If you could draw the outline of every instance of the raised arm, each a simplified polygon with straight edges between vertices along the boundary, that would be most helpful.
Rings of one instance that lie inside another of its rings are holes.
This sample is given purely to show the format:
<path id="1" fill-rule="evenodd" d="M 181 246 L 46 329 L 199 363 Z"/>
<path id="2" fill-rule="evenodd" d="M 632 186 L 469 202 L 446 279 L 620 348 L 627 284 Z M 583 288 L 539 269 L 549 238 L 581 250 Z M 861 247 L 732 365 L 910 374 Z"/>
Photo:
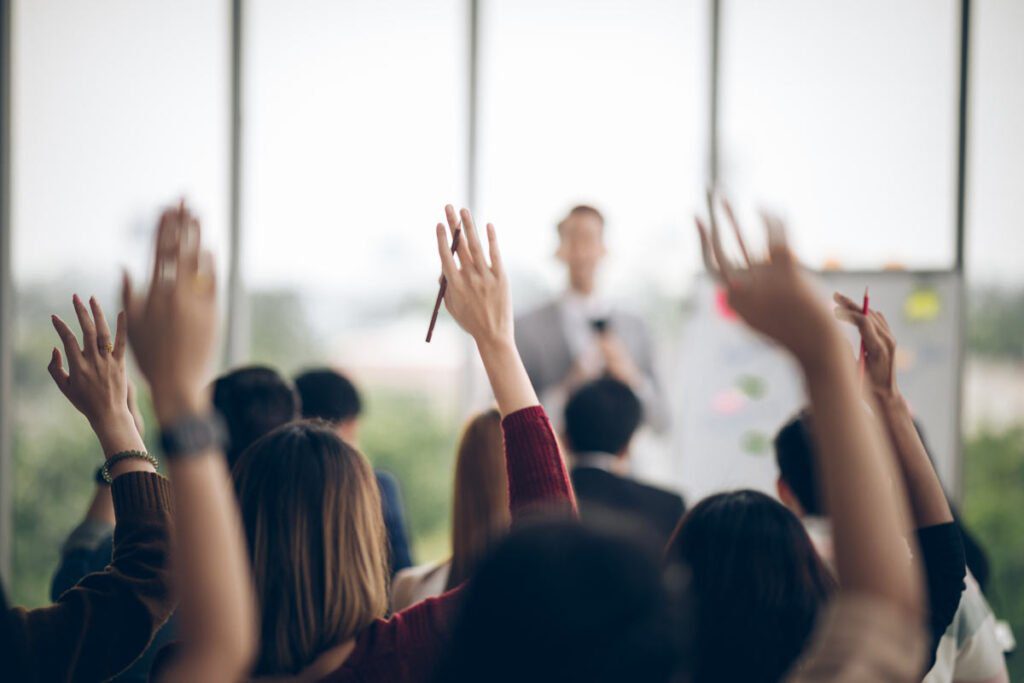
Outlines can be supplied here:
<path id="1" fill-rule="evenodd" d="M 143 452 L 144 446 L 127 407 L 123 317 L 119 317 L 116 338 L 112 336 L 99 304 L 90 299 L 92 315 L 77 295 L 72 301 L 82 330 L 82 347 L 69 326 L 56 315 L 51 319 L 64 345 L 64 355 L 55 348 L 48 370 L 62 393 L 89 421 L 111 465 L 113 504 L 116 527 L 113 557 L 107 570 L 89 575 L 61 595 L 55 605 L 35 610 L 13 609 L 10 614 L 16 637 L 24 643 L 18 653 L 34 680 L 105 680 L 125 668 L 144 651 L 157 628 L 164 622 L 174 606 L 169 585 L 169 490 L 164 479 L 155 474 L 153 466 L 143 458 L 117 456 L 130 451 Z"/>
<path id="2" fill-rule="evenodd" d="M 488 263 L 470 211 L 464 208 L 458 215 L 450 204 L 446 209 L 448 227 L 452 234 L 461 227 L 465 239 L 460 239 L 457 252 L 459 265 L 451 253 L 443 224 L 437 224 L 437 242 L 443 273 L 448 283 L 445 298 L 446 307 L 452 316 L 475 341 L 503 419 L 512 516 L 534 505 L 568 503 L 572 509 L 575 504 L 564 463 L 548 418 L 541 407 L 515 344 L 512 309 L 508 278 L 503 265 L 494 226 L 486 225 L 490 259 Z"/>
<path id="3" fill-rule="evenodd" d="M 146 296 L 134 296 L 126 275 L 124 291 L 128 336 L 140 369 L 148 380 L 165 447 L 168 468 L 174 487 L 176 531 L 174 549 L 175 580 L 180 600 L 180 636 L 184 647 L 160 680 L 186 681 L 207 680 L 233 681 L 245 677 L 255 652 L 256 618 L 252 586 L 237 507 L 220 442 L 212 435 L 211 409 L 204 388 L 214 348 L 217 308 L 211 256 L 201 250 L 199 223 L 182 204 L 162 215 L 158 231 L 153 274 Z"/>
<path id="4" fill-rule="evenodd" d="M 815 436 L 818 467 L 834 529 L 836 565 L 843 591 L 870 595 L 882 599 L 916 621 L 922 611 L 920 569 L 908 560 L 903 538 L 906 499 L 901 487 L 892 487 L 892 455 L 888 444 L 860 403 L 855 373 L 845 343 L 825 306 L 821 303 L 788 248 L 781 223 L 767 218 L 769 254 L 766 260 L 750 260 L 738 228 L 734 225 L 748 266 L 738 267 L 727 258 L 716 227 L 709 238 L 703 224 L 697 221 L 706 259 L 726 288 L 731 306 L 751 327 L 782 345 L 796 360 L 803 371 L 815 420 Z"/>
<path id="5" fill-rule="evenodd" d="M 960 529 L 954 524 L 952 513 L 940 481 L 917 430 L 907 403 L 898 390 L 894 367 L 896 341 L 883 314 L 873 309 L 866 314 L 849 298 L 836 292 L 834 299 L 837 304 L 836 316 L 855 325 L 860 332 L 866 353 L 867 376 L 875 402 L 876 411 L 885 427 L 909 498 L 925 573 L 932 647 L 929 651 L 932 658 L 942 636 L 955 616 L 965 585 L 966 564 Z"/>

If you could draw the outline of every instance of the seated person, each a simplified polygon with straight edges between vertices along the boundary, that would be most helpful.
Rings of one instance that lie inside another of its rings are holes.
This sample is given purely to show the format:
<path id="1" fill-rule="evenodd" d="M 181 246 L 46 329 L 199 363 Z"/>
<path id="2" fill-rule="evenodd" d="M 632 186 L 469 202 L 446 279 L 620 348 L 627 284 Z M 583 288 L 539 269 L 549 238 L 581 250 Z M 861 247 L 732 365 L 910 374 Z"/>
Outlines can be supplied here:
<path id="1" fill-rule="evenodd" d="M 477 566 L 490 550 L 507 532 L 510 520 L 508 508 L 508 484 L 500 413 L 492 409 L 476 415 L 466 425 L 457 449 L 453 497 L 451 537 L 451 556 L 442 561 L 405 569 L 397 573 L 392 584 L 391 609 L 396 613 L 420 601 L 459 586 L 474 574 Z"/>
<path id="2" fill-rule="evenodd" d="M 875 412 L 892 446 L 899 472 L 907 488 L 925 572 L 932 643 L 929 652 L 929 681 L 981 680 L 990 681 L 1006 680 L 1005 664 L 995 638 L 994 618 L 972 579 L 965 580 L 964 554 L 960 531 L 906 402 L 899 391 L 893 365 L 897 344 L 884 316 L 878 311 L 863 313 L 858 304 L 836 293 L 837 317 L 858 326 L 865 351 L 865 376 L 874 399 Z M 798 515 L 810 519 L 823 556 L 831 562 L 830 531 L 821 519 L 826 512 L 816 479 L 813 440 L 817 428 L 811 415 L 805 411 L 782 428 L 774 441 L 780 472 L 778 490 L 780 499 Z"/>
<path id="3" fill-rule="evenodd" d="M 968 569 L 964 592 L 955 616 L 939 642 L 935 664 L 925 679 L 926 683 L 964 683 L 971 682 L 1000 683 L 1008 681 L 1005 659 L 997 637 L 995 616 L 978 584 Z M 775 451 L 779 472 L 777 490 L 780 500 L 803 521 L 819 553 L 829 565 L 833 562 L 831 532 L 815 476 L 813 447 L 810 430 L 811 418 L 806 412 L 802 412 L 781 428 L 775 439 Z"/>
<path id="4" fill-rule="evenodd" d="M 344 375 L 330 368 L 318 368 L 305 371 L 295 378 L 295 385 L 301 399 L 303 417 L 321 419 L 331 424 L 336 434 L 350 445 L 358 448 L 359 421 L 362 411 L 362 400 L 354 384 Z M 390 550 L 391 575 L 413 565 L 404 515 L 401 493 L 397 480 L 389 473 L 375 468 L 374 472 L 380 491 L 381 502 Z"/>
<path id="5" fill-rule="evenodd" d="M 33 609 L 9 607 L 0 584 L 0 679 L 7 681 L 104 681 L 124 670 L 145 651 L 157 629 L 164 623 L 174 606 L 170 572 L 171 488 L 167 480 L 155 472 L 156 460 L 147 453 L 136 423 L 128 410 L 128 386 L 125 370 L 126 345 L 123 316 L 118 318 L 116 336 L 112 334 L 96 299 L 91 299 L 92 318 L 77 295 L 73 301 L 82 330 L 82 347 L 69 327 L 56 315 L 52 322 L 63 342 L 64 354 L 54 348 L 49 370 L 59 390 L 89 421 L 107 460 L 103 470 L 115 538 L 102 566 L 62 592 L 52 605 Z"/>
<path id="6" fill-rule="evenodd" d="M 568 447 L 574 457 L 571 475 L 583 519 L 587 520 L 603 512 L 626 513 L 641 519 L 663 545 L 667 542 L 685 510 L 683 499 L 678 494 L 635 481 L 626 475 L 630 443 L 642 420 L 642 407 L 638 398 L 626 384 L 607 376 L 584 385 L 571 396 L 565 408 L 565 433 Z"/>
<path id="7" fill-rule="evenodd" d="M 230 468 L 249 444 L 273 429 L 298 417 L 298 398 L 296 392 L 281 375 L 269 367 L 249 366 L 234 370 L 218 378 L 212 385 L 212 399 L 214 407 L 223 418 L 227 427 L 230 443 L 225 452 Z M 51 583 L 51 598 L 55 600 L 84 576 L 104 569 L 111 561 L 114 539 L 110 486 L 97 474 L 94 499 L 82 523 L 70 534 L 63 547 L 61 561 Z M 120 683 L 142 682 L 147 680 L 156 653 L 174 638 L 174 621 L 173 617 L 157 634 L 147 652 L 127 670 L 115 679 Z M 134 393 L 129 391 L 130 406 L 135 422 L 141 433 L 142 422 L 134 403 Z"/>

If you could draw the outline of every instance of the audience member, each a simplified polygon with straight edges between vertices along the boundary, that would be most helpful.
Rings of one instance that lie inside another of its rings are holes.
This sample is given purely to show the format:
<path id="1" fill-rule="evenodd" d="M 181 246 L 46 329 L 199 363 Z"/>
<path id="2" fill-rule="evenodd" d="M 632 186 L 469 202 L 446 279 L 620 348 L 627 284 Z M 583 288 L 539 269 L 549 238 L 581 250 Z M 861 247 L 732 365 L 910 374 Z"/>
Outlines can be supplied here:
<path id="1" fill-rule="evenodd" d="M 228 438 L 225 454 L 230 468 L 241 454 L 255 439 L 298 416 L 298 396 L 287 381 L 271 368 L 260 366 L 249 366 L 237 369 L 217 378 L 212 384 L 212 406 L 226 423 Z M 51 595 L 54 600 L 87 574 L 103 570 L 110 562 L 113 545 L 114 527 L 104 516 L 104 504 L 109 498 L 109 486 L 102 477 L 97 476 L 96 493 L 84 520 L 69 536 L 62 549 L 60 563 L 51 583 Z M 114 679 L 118 683 L 141 683 L 148 680 L 154 659 L 162 647 L 174 640 L 176 618 L 172 616 L 155 635 L 150 647 L 130 668 Z M 142 434 L 142 420 L 133 402 L 128 405 Z"/>
<path id="2" fill-rule="evenodd" d="M 359 448 L 360 417 L 363 409 L 362 400 L 356 387 L 346 376 L 335 370 L 327 368 L 306 370 L 295 378 L 295 384 L 301 398 L 303 418 L 320 419 L 331 425 L 339 437 L 354 447 Z M 413 565 L 401 492 L 398 481 L 392 474 L 379 469 L 374 472 L 380 491 L 381 502 L 389 547 L 390 569 L 392 575 Z"/>
<path id="3" fill-rule="evenodd" d="M 248 673 L 257 646 L 252 581 L 245 560 L 244 540 L 224 454 L 224 427 L 210 404 L 206 375 L 215 347 L 218 310 L 212 256 L 201 249 L 199 222 L 182 205 L 163 214 L 158 230 L 152 278 L 146 296 L 135 296 L 126 274 L 123 288 L 126 328 L 137 365 L 148 381 L 161 436 L 162 449 L 173 486 L 175 516 L 173 562 L 176 589 L 180 603 L 177 614 L 181 644 L 174 659 L 155 678 L 160 682 L 239 681 Z"/>
<path id="4" fill-rule="evenodd" d="M 114 336 L 95 297 L 89 300 L 92 316 L 77 294 L 72 300 L 82 331 L 82 346 L 66 323 L 55 315 L 51 319 L 64 347 L 64 354 L 54 347 L 48 370 L 60 391 L 89 422 L 105 455 L 104 476 L 109 480 L 115 521 L 115 542 L 105 570 L 87 575 L 49 606 L 31 610 L 9 607 L 0 587 L 0 668 L 6 681 L 103 681 L 123 671 L 145 650 L 157 629 L 164 623 L 173 608 L 169 566 L 171 494 L 167 481 L 155 473 L 155 459 L 149 456 L 128 406 L 128 385 L 125 364 L 126 339 L 124 315 L 119 315 Z"/>
<path id="5" fill-rule="evenodd" d="M 894 459 L 887 440 L 862 407 L 857 381 L 847 344 L 787 246 L 783 227 L 776 218 L 765 215 L 768 252 L 764 258 L 751 258 L 731 211 L 727 210 L 746 266 L 737 265 L 725 252 L 716 221 L 712 220 L 711 236 L 698 218 L 697 225 L 706 266 L 725 289 L 728 304 L 749 327 L 781 346 L 794 358 L 801 372 L 818 425 L 815 434 L 816 452 L 822 454 L 816 464 L 832 516 L 839 590 L 820 616 L 807 648 L 784 679 L 789 683 L 864 681 L 890 682 L 919 680 L 925 655 L 921 579 L 915 538 L 906 536 L 903 521 L 908 515 L 904 488 L 894 485 Z M 694 628 L 700 638 L 703 596 L 695 578 L 693 587 L 698 608 Z M 683 520 L 673 550 L 685 552 L 688 520 Z M 729 680 L 720 670 L 716 676 L 698 662 L 694 668 L 717 680 Z M 742 655 L 731 649 L 718 664 L 728 666 Z M 741 620 L 760 618 L 748 611 Z M 742 552 L 736 544 L 729 549 Z"/>
<path id="6" fill-rule="evenodd" d="M 566 405 L 564 422 L 567 445 L 572 454 L 571 476 L 583 519 L 596 524 L 600 516 L 632 515 L 658 537 L 659 544 L 664 547 L 685 510 L 684 501 L 678 494 L 636 481 L 627 475 L 631 441 L 642 420 L 642 403 L 627 384 L 606 376 L 583 385 L 573 393 Z"/>
<path id="7" fill-rule="evenodd" d="M 641 399 L 644 406 L 644 420 L 658 432 L 667 431 L 670 419 L 667 402 L 660 388 L 655 368 L 655 357 L 646 324 L 638 317 L 617 307 L 599 292 L 598 271 L 606 254 L 604 217 L 595 207 L 579 204 L 557 226 L 559 245 L 555 256 L 567 267 L 567 290 L 555 300 L 521 317 L 516 324 L 516 337 L 528 372 L 549 413 L 560 419 L 568 396 L 581 384 L 604 375 L 609 375 L 629 385 Z"/>
<path id="8" fill-rule="evenodd" d="M 226 453 L 229 469 L 233 467 L 241 453 L 256 440 L 279 426 L 298 418 L 301 414 L 299 398 L 294 388 L 275 370 L 269 367 L 255 365 L 238 368 L 219 377 L 214 381 L 212 391 L 212 405 L 223 419 L 228 431 L 229 439 Z"/>
<path id="9" fill-rule="evenodd" d="M 867 376 L 882 408 L 878 412 L 886 423 L 903 472 L 912 472 L 917 479 L 927 482 L 927 487 L 907 481 L 918 529 L 918 540 L 926 573 L 932 624 L 933 645 L 937 646 L 934 665 L 926 680 L 933 683 L 959 681 L 998 681 L 1007 679 L 1005 661 L 996 637 L 995 618 L 976 583 L 969 576 L 962 596 L 962 560 L 956 550 L 956 528 L 950 507 L 934 503 L 938 511 L 922 525 L 916 518 L 924 504 L 914 504 L 916 497 L 943 495 L 936 476 L 927 477 L 917 472 L 930 462 L 905 403 L 900 398 L 892 366 L 895 350 L 895 341 L 881 313 L 874 311 L 865 316 L 856 308 L 865 339 Z M 831 563 L 833 554 L 825 508 L 815 475 L 813 442 L 814 420 L 805 410 L 785 425 L 776 436 L 775 449 L 779 470 L 778 491 L 780 499 L 812 528 L 820 553 Z M 848 298 L 837 296 L 837 302 L 849 310 Z M 955 615 L 946 617 L 955 608 Z"/>
<path id="10" fill-rule="evenodd" d="M 490 410 L 474 416 L 464 429 L 456 454 L 451 535 L 452 555 L 446 560 L 403 570 L 394 578 L 391 601 L 392 610 L 397 612 L 426 598 L 438 595 L 463 583 L 473 575 L 478 564 L 495 542 L 507 532 L 509 524 L 508 485 L 500 415 L 497 410 Z"/>

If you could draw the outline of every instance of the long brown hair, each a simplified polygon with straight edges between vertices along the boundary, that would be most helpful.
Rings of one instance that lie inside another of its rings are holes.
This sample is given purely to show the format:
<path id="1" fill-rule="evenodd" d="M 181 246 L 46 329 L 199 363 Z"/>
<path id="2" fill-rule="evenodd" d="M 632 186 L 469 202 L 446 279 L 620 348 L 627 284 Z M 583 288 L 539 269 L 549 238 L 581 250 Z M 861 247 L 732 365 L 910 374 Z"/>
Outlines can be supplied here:
<path id="1" fill-rule="evenodd" d="M 297 673 L 324 651 L 353 637 L 386 611 L 389 572 L 386 539 L 378 487 L 372 469 L 363 454 L 342 441 L 325 422 L 309 421 L 286 424 L 255 442 L 241 455 L 233 470 L 261 613 L 261 649 L 254 675 Z"/>
<path id="2" fill-rule="evenodd" d="M 449 590 L 462 583 L 472 575 L 478 563 L 495 542 L 507 531 L 510 521 L 507 474 L 500 414 L 494 409 L 475 416 L 467 425 L 459 443 L 455 468 L 454 503 L 452 526 L 452 557 L 447 586 Z"/>

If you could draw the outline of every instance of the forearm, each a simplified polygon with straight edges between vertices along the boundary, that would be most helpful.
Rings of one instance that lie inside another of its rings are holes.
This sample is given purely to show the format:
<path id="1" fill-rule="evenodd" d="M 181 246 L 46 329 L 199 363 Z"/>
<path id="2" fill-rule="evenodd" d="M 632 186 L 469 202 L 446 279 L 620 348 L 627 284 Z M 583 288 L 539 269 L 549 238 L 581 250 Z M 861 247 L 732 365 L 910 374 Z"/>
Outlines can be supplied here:
<path id="1" fill-rule="evenodd" d="M 844 589 L 875 594 L 914 614 L 921 612 L 920 572 L 908 561 L 903 538 L 903 525 L 905 502 L 901 487 L 893 487 L 894 475 L 889 447 L 875 423 L 869 419 L 859 398 L 855 376 L 839 333 L 827 326 L 821 336 L 821 349 L 817 358 L 803 365 L 815 421 L 814 434 L 822 483 L 834 528 L 836 564 Z"/>
<path id="2" fill-rule="evenodd" d="M 952 513 L 940 481 L 917 431 L 907 403 L 897 391 L 882 395 L 876 395 L 876 404 L 896 455 L 906 488 L 915 526 L 921 528 L 952 522 Z"/>
<path id="3" fill-rule="evenodd" d="M 509 504 L 514 521 L 521 514 L 539 506 L 555 506 L 564 505 L 568 514 L 575 514 L 575 501 L 567 472 L 554 433 L 543 409 L 537 406 L 521 410 L 506 416 L 502 422 L 504 436 L 509 487 Z"/>
<path id="4" fill-rule="evenodd" d="M 477 346 L 501 415 L 506 416 L 524 408 L 540 404 L 539 400 L 512 339 L 498 339 L 496 340 L 477 340 Z"/>
<path id="5" fill-rule="evenodd" d="M 207 655 L 217 652 L 221 665 L 229 668 L 233 677 L 244 674 L 251 661 L 256 639 L 254 597 L 240 522 L 225 462 L 222 453 L 211 451 L 170 462 L 169 468 L 174 486 L 176 515 L 175 578 L 181 604 L 180 613 L 182 639 L 185 645 L 182 655 L 182 667 L 191 670 L 193 660 L 207 661 Z"/>
<path id="6" fill-rule="evenodd" d="M 189 670 L 197 662 L 207 662 L 210 652 L 219 652 L 222 665 L 233 669 L 230 679 L 244 675 L 254 654 L 256 638 L 254 596 L 248 558 L 234 492 L 223 453 L 212 448 L 205 452 L 183 455 L 168 461 L 168 469 L 174 486 L 175 508 L 175 579 L 179 594 L 182 642 L 181 666 Z M 188 415 L 203 414 L 210 409 L 207 400 L 190 391 L 159 392 L 154 389 L 154 403 L 161 426 L 166 427 Z"/>

